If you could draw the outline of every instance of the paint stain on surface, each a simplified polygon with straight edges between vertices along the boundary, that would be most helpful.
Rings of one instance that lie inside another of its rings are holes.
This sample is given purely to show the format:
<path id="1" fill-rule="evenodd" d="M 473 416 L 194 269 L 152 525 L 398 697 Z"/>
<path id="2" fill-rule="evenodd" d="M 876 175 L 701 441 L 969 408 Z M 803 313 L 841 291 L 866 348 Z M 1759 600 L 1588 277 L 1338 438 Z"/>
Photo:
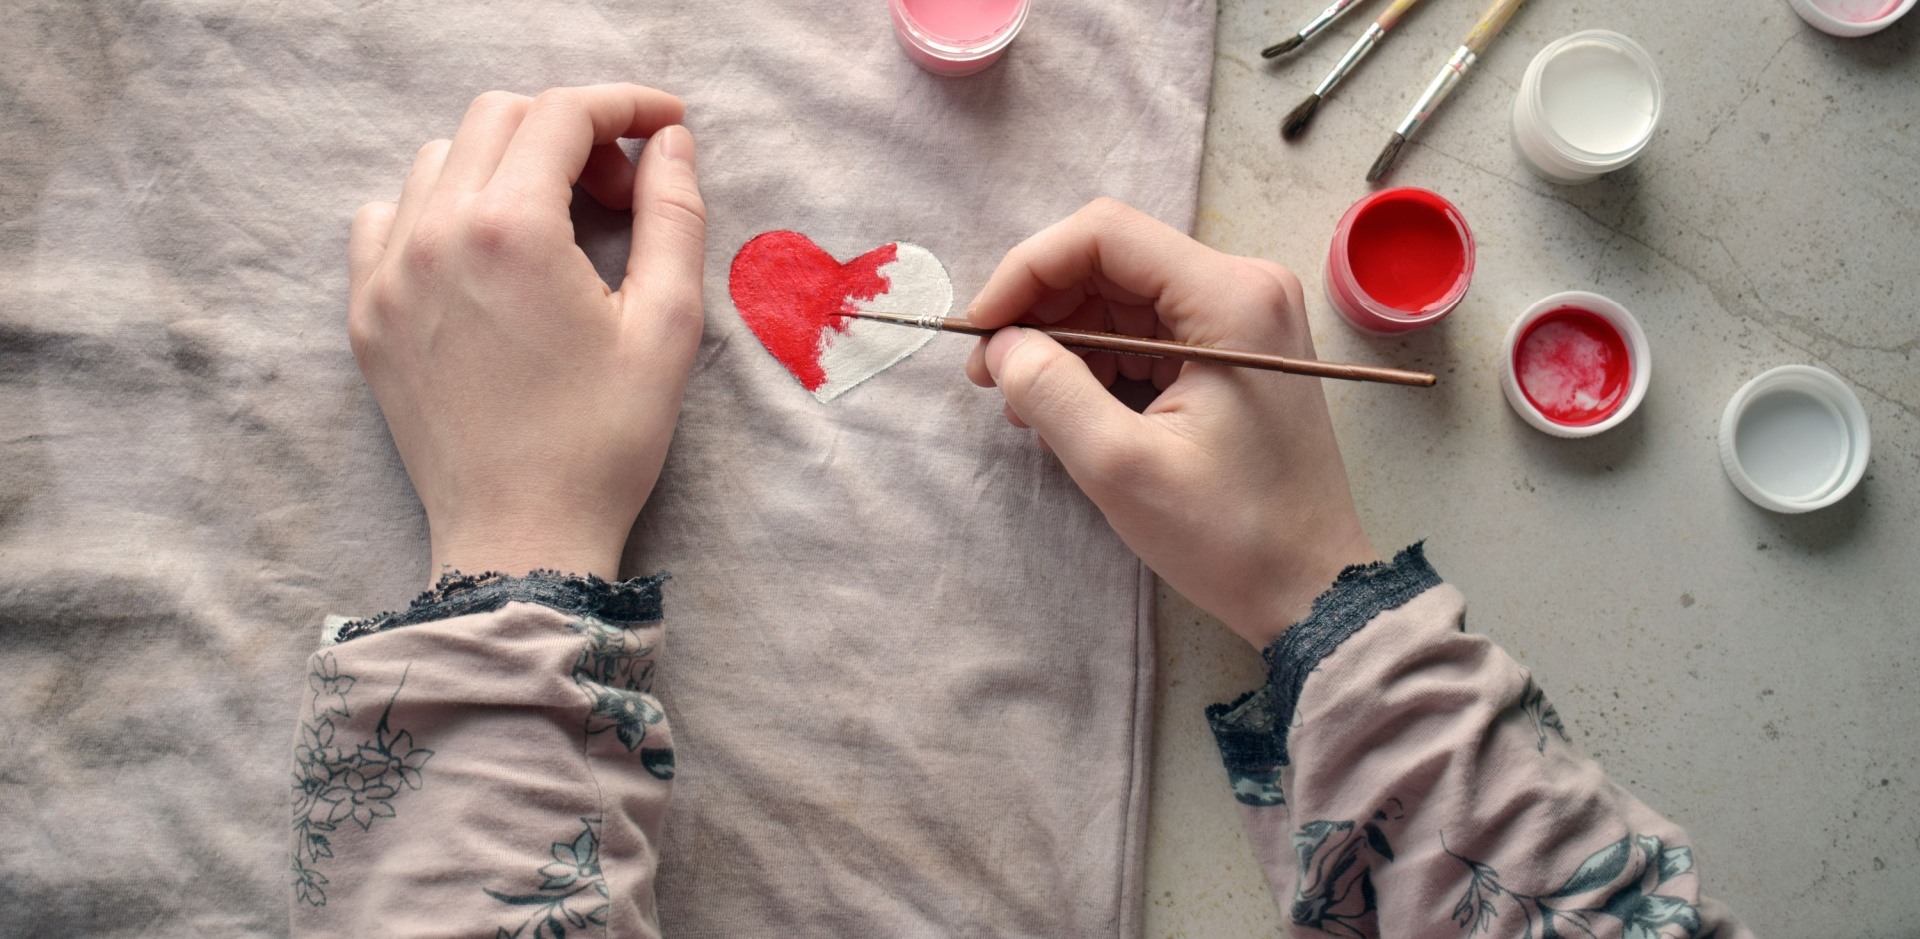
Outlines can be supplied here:
<path id="1" fill-rule="evenodd" d="M 810 391 L 818 390 L 829 379 L 821 359 L 827 329 L 844 332 L 852 321 L 838 315 L 855 309 L 854 302 L 870 300 L 888 291 L 891 283 L 879 270 L 896 259 L 898 248 L 894 243 L 885 244 L 843 264 L 804 235 L 790 230 L 764 232 L 744 245 L 733 260 L 729 277 L 730 295 L 743 320 L 776 358 Z"/>
<path id="2" fill-rule="evenodd" d="M 1526 329 L 1515 349 L 1515 373 L 1525 398 L 1549 420 L 1567 426 L 1586 426 L 1605 420 L 1623 404 L 1631 384 L 1631 362 L 1624 338 L 1612 324 L 1597 313 L 1576 307 L 1565 307 L 1543 315 Z"/>

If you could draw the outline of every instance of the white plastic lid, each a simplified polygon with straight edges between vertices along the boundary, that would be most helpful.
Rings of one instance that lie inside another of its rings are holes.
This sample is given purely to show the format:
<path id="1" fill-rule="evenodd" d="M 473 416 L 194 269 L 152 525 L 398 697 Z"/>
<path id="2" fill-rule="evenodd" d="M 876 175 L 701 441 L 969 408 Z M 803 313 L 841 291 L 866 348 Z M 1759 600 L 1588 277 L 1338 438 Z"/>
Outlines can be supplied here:
<path id="1" fill-rule="evenodd" d="M 1645 397 L 1650 384 L 1651 368 L 1650 344 L 1640 324 L 1624 306 L 1604 296 L 1585 291 L 1565 291 L 1545 297 L 1533 305 L 1512 323 L 1503 344 L 1501 382 L 1503 392 L 1512 408 L 1525 423 L 1552 436 L 1567 438 L 1581 438 L 1594 436 L 1621 424 L 1635 412 Z M 1522 339 L 1531 325 L 1547 315 L 1568 307 L 1596 314 L 1608 322 L 1618 334 L 1628 353 L 1629 383 L 1626 395 L 1619 405 L 1604 419 L 1588 424 L 1564 424 L 1552 420 L 1528 399 L 1517 368 L 1516 357 Z"/>
<path id="2" fill-rule="evenodd" d="M 1827 371 L 1804 365 L 1786 365 L 1762 373 L 1736 392 L 1724 412 L 1719 435 L 1720 456 L 1729 478 L 1747 498 L 1766 509 L 1784 513 L 1802 513 L 1832 505 L 1850 493 L 1864 476 L 1870 452 L 1870 437 L 1865 409 L 1851 388 Z"/>
<path id="3" fill-rule="evenodd" d="M 1915 6 L 1916 0 L 1789 0 L 1789 4 L 1802 19 L 1819 30 L 1839 37 L 1859 37 L 1882 30 L 1899 19 Z"/>

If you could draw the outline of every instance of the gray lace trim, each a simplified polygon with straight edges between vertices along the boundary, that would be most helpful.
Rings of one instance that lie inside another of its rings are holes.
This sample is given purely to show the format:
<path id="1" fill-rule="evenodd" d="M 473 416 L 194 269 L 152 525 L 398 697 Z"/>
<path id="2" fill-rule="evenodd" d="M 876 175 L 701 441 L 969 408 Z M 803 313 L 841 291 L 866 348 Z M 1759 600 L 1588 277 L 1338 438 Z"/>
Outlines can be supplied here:
<path id="1" fill-rule="evenodd" d="M 1206 713 L 1238 800 L 1249 805 L 1277 805 L 1285 802 L 1279 786 L 1280 770 L 1289 764 L 1286 737 L 1305 682 L 1323 659 L 1368 622 L 1385 612 L 1402 606 L 1442 581 L 1424 557 L 1424 542 L 1416 542 L 1389 561 L 1350 566 L 1341 572 L 1331 587 L 1316 599 L 1308 616 L 1277 638 L 1262 653 L 1269 669 L 1266 683 L 1233 701 L 1209 706 Z"/>
<path id="2" fill-rule="evenodd" d="M 522 577 L 511 577 L 495 571 L 472 575 L 449 571 L 433 587 L 420 595 L 405 610 L 388 612 L 343 624 L 334 636 L 338 643 L 391 629 L 455 617 L 496 611 L 513 601 L 536 603 L 572 616 L 590 616 L 610 624 L 625 625 L 657 621 L 662 618 L 662 585 L 670 576 L 664 572 L 613 583 L 591 574 L 583 576 L 537 569 Z"/>

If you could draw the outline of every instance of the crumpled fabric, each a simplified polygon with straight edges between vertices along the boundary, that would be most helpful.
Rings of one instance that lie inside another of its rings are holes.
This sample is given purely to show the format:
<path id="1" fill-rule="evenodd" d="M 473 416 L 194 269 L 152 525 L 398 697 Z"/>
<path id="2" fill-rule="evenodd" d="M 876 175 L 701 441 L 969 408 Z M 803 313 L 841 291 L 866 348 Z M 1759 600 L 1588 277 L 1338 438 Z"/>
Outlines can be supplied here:
<path id="1" fill-rule="evenodd" d="M 368 615 L 401 606 L 428 580 L 425 521 L 344 337 L 346 227 L 358 204 L 393 197 L 419 144 L 451 133 L 478 92 L 633 79 L 685 97 L 711 216 L 705 336 L 666 473 L 636 532 L 622 573 L 672 572 L 673 651 L 656 688 L 676 719 L 677 791 L 663 837 L 660 913 L 667 935 L 1126 935 L 1138 929 L 1151 665 L 1149 578 L 1057 465 L 960 374 L 969 339 L 943 335 L 835 401 L 818 402 L 755 341 L 728 300 L 727 262 L 756 233 L 794 229 L 844 261 L 886 242 L 910 239 L 942 259 L 964 301 L 1009 246 L 1096 196 L 1117 196 L 1181 228 L 1191 224 L 1212 51 L 1213 0 L 1042 0 L 1003 62 L 962 80 L 927 75 L 899 51 L 884 3 L 498 0 L 472 3 L 21 0 L 0 14 L 0 426 L 0 908 L 34 914 L 0 926 L 45 935 L 275 935 L 287 930 L 288 729 L 307 695 L 305 664 L 326 614 Z M 624 258 L 624 217 L 581 204 L 582 246 L 610 278 Z"/>

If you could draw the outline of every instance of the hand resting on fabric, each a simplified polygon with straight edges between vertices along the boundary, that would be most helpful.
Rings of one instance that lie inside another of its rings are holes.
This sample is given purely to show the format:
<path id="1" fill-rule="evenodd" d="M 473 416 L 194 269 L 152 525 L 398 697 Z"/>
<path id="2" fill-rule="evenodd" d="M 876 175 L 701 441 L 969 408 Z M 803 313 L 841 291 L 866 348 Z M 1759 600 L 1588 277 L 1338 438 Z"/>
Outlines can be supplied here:
<path id="1" fill-rule="evenodd" d="M 1009 422 L 1034 429 L 1129 546 L 1167 583 L 1261 649 L 1307 613 L 1312 601 L 1346 565 L 1377 560 L 1356 513 L 1319 380 L 1204 364 L 1070 352 L 1037 330 L 1004 328 L 976 348 L 965 367 L 975 384 L 1002 389 Z M 1314 355 L 1298 279 L 1274 262 L 1219 253 L 1129 206 L 1101 199 L 1024 241 L 1007 254 L 967 311 L 973 323 L 989 328 L 1029 322 L 1103 330 L 1301 357 Z M 1117 375 L 1152 380 L 1162 391 L 1144 413 L 1135 413 L 1105 390 Z"/>
<path id="2" fill-rule="evenodd" d="M 379 403 L 429 522 L 434 570 L 520 572 L 542 567 L 614 577 L 623 545 L 660 472 L 700 337 L 705 216 L 681 100 L 631 83 L 548 90 L 535 98 L 495 91 L 477 97 L 452 140 L 434 140 L 419 151 L 398 203 L 370 202 L 354 218 L 349 246 L 351 291 L 347 326 L 354 353 Z M 609 208 L 633 210 L 633 245 L 622 287 L 611 292 L 574 241 L 569 209 L 575 182 Z M 650 137 L 635 167 L 615 141 Z"/>

